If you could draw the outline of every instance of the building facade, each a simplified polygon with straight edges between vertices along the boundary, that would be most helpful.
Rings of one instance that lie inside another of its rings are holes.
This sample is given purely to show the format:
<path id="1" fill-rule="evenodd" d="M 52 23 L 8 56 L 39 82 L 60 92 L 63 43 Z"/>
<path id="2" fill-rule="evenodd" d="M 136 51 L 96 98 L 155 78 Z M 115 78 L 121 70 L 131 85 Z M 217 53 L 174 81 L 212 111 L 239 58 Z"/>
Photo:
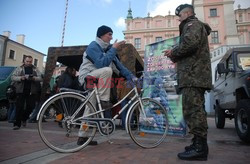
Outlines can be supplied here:
<path id="1" fill-rule="evenodd" d="M 0 37 L 0 66 L 20 66 L 23 62 L 24 57 L 27 56 L 32 56 L 33 58 L 33 65 L 37 66 L 40 71 L 43 72 L 44 70 L 43 61 L 45 54 L 44 54 L 33 49 L 24 45 L 24 41 L 25 37 L 24 35 L 17 35 L 17 37 L 16 41 L 10 39 L 10 33 L 9 31 L 5 31 L 2 36 L 1 34 Z"/>
<path id="2" fill-rule="evenodd" d="M 128 12 L 127 18 L 125 21 L 126 25 L 126 29 L 124 32 L 126 42 L 134 45 L 141 57 L 145 56 L 144 55 L 145 46 L 149 44 L 177 36 L 179 35 L 179 27 L 178 29 L 179 24 L 178 17 L 174 15 L 170 15 L 170 11 L 168 16 L 162 16 L 158 15 L 154 17 L 151 17 L 149 13 L 148 16 L 144 18 L 139 17 L 133 18 L 131 9 L 129 9 Z"/>
<path id="3" fill-rule="evenodd" d="M 235 11 L 233 7 L 235 0 L 192 0 L 192 4 L 195 10 L 196 16 L 200 20 L 209 24 L 212 29 L 212 31 L 209 37 L 209 44 L 211 56 L 211 63 L 213 78 L 213 84 L 214 82 L 214 71 L 216 66 L 219 61 L 224 55 L 228 49 L 236 47 L 250 47 L 250 6 L 246 6 L 243 10 L 239 4 L 238 8 Z M 178 17 L 174 15 L 169 14 L 165 16 L 159 16 L 151 17 L 148 13 L 148 16 L 144 18 L 138 18 L 140 17 L 133 18 L 132 14 L 132 10 L 129 8 L 127 17 L 125 21 L 126 25 L 126 29 L 124 32 L 125 38 L 127 42 L 133 44 L 141 56 L 143 57 L 144 55 L 145 46 L 148 44 L 154 43 L 158 41 L 174 37 L 179 35 L 179 24 Z M 214 114 L 213 106 L 214 102 L 213 97 L 213 92 L 205 93 L 206 103 L 206 111 L 210 114 Z"/>
<path id="4" fill-rule="evenodd" d="M 240 5 L 238 5 L 238 9 L 234 10 L 236 23 L 237 32 L 239 36 L 239 40 L 240 44 L 250 44 L 250 6 L 248 6 L 248 8 L 243 9 L 242 10 Z"/>
<path id="5" fill-rule="evenodd" d="M 212 27 L 212 31 L 209 37 L 209 45 L 211 51 L 223 45 L 249 44 L 250 36 L 250 8 L 245 9 L 241 9 L 240 6 L 235 11 L 233 8 L 234 0 L 193 0 L 192 3 L 195 9 L 196 16 L 202 21 L 207 23 Z M 159 41 L 177 36 L 179 36 L 179 21 L 177 16 L 169 14 L 165 16 L 158 15 L 154 17 L 150 17 L 150 13 L 148 16 L 143 18 L 139 17 L 133 18 L 131 8 L 129 8 L 127 17 L 125 21 L 126 25 L 126 29 L 123 33 L 127 42 L 133 44 L 141 56 L 144 56 L 145 45 L 153 43 Z"/>

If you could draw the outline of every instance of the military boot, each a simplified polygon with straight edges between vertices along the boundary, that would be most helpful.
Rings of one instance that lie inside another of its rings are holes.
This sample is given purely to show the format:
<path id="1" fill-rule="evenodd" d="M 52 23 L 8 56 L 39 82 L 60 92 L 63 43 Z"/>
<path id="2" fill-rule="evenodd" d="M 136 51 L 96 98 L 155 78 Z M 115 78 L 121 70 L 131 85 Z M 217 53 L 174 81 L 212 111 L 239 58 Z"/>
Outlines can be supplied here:
<path id="1" fill-rule="evenodd" d="M 187 146 L 184 148 L 186 152 L 187 151 L 192 149 L 194 145 L 195 137 L 193 137 L 192 140 L 192 144 L 188 146 Z"/>
<path id="2" fill-rule="evenodd" d="M 188 146 L 187 145 L 184 149 L 186 150 L 184 151 L 188 151 L 191 150 L 194 146 L 195 141 L 196 137 L 194 136 L 192 139 L 192 144 Z M 209 152 L 208 145 L 207 144 L 207 140 L 206 143 L 207 151 L 206 149 L 208 155 Z"/>
<path id="3" fill-rule="evenodd" d="M 203 138 L 195 136 L 193 144 L 191 145 L 186 149 L 189 149 L 184 151 L 184 152 L 178 154 L 178 157 L 183 160 L 200 160 L 204 161 L 207 160 L 208 150 L 207 140 Z"/>

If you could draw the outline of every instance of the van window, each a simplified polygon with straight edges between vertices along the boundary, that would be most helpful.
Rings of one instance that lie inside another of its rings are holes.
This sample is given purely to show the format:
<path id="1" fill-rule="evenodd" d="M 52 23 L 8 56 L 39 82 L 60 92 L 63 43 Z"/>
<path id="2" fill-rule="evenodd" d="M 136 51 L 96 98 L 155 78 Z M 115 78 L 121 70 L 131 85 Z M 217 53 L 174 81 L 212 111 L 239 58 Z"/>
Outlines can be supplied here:
<path id="1" fill-rule="evenodd" d="M 1 71 L 0 76 L 0 81 L 4 81 L 11 73 L 13 71 L 14 67 L 0 67 L 0 73 Z"/>
<path id="2" fill-rule="evenodd" d="M 226 68 L 232 70 L 234 70 L 233 61 L 232 55 L 229 55 L 231 56 L 227 59 L 226 64 Z"/>
<path id="3" fill-rule="evenodd" d="M 239 53 L 237 56 L 237 66 L 242 69 L 245 70 L 250 69 L 250 53 Z"/>
<path id="4" fill-rule="evenodd" d="M 216 67 L 215 74 L 215 81 L 219 80 L 218 79 L 218 72 Z"/>

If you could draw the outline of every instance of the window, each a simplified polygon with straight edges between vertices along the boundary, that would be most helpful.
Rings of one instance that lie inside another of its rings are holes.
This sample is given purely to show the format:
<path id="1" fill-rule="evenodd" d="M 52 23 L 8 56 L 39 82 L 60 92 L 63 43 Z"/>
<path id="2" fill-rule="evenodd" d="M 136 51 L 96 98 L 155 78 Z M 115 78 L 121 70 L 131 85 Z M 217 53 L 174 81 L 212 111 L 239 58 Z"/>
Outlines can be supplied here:
<path id="1" fill-rule="evenodd" d="M 11 59 L 15 59 L 15 51 L 14 50 L 10 50 L 9 57 Z"/>
<path id="2" fill-rule="evenodd" d="M 34 66 L 36 66 L 37 68 L 38 64 L 38 59 L 34 59 Z"/>
<path id="3" fill-rule="evenodd" d="M 218 32 L 219 31 L 212 31 L 211 34 L 211 43 L 219 43 Z"/>
<path id="4" fill-rule="evenodd" d="M 137 29 L 141 28 L 141 22 L 135 22 L 135 28 Z"/>
<path id="5" fill-rule="evenodd" d="M 239 14 L 239 22 L 242 22 L 243 20 L 242 14 Z"/>
<path id="6" fill-rule="evenodd" d="M 150 28 L 150 24 L 148 20 L 147 23 L 147 28 Z"/>
<path id="7" fill-rule="evenodd" d="M 215 81 L 219 80 L 219 76 L 217 68 L 216 67 L 215 76 Z"/>
<path id="8" fill-rule="evenodd" d="M 172 20 L 168 19 L 168 27 L 171 27 L 171 21 Z"/>
<path id="9" fill-rule="evenodd" d="M 156 37 L 155 41 L 157 42 L 162 41 L 162 37 Z"/>
<path id="10" fill-rule="evenodd" d="M 239 36 L 239 40 L 240 44 L 244 44 L 244 39 L 245 41 L 244 34 L 240 34 Z"/>
<path id="11" fill-rule="evenodd" d="M 156 27 L 162 27 L 162 20 L 156 20 Z"/>
<path id="12" fill-rule="evenodd" d="M 210 10 L 210 16 L 213 17 L 217 16 L 217 9 L 215 8 L 211 9 Z"/>
<path id="13" fill-rule="evenodd" d="M 27 55 L 23 54 L 23 57 L 22 62 L 24 62 L 24 60 Z"/>
<path id="14" fill-rule="evenodd" d="M 239 53 L 237 56 L 237 63 L 238 67 L 244 70 L 249 70 L 250 68 L 250 53 Z"/>
<path id="15" fill-rule="evenodd" d="M 146 44 L 150 44 L 150 38 L 148 36 L 146 39 L 145 37 L 146 43 Z"/>
<path id="16" fill-rule="evenodd" d="M 0 67 L 0 80 L 1 82 L 7 79 L 8 77 L 9 76 L 10 76 L 13 71 L 15 68 L 16 67 Z"/>
<path id="17" fill-rule="evenodd" d="M 174 34 L 166 34 L 164 35 L 168 38 L 174 37 L 176 35 Z"/>
<path id="18" fill-rule="evenodd" d="M 130 30 L 130 23 L 127 23 L 127 30 Z"/>
<path id="19" fill-rule="evenodd" d="M 135 48 L 138 49 L 142 48 L 141 47 L 141 38 L 135 38 L 134 42 L 135 41 L 134 45 L 135 43 Z"/>

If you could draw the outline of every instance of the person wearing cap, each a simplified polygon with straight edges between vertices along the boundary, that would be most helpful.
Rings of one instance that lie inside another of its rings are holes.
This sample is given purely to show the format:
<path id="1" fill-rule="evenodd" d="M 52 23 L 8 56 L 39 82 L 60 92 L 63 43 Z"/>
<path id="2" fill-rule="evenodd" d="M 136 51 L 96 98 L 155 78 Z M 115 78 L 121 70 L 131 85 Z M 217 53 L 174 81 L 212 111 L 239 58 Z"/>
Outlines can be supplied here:
<path id="1" fill-rule="evenodd" d="M 208 40 L 208 36 L 210 33 L 211 29 L 208 24 L 206 24 L 198 20 L 195 16 L 194 9 L 192 5 L 186 4 L 182 4 L 176 8 L 175 14 L 179 17 L 180 24 L 179 27 L 180 37 L 179 44 L 173 48 L 169 50 L 164 51 L 164 55 L 170 58 L 173 62 L 177 63 L 177 78 L 178 86 L 181 91 L 182 95 L 182 100 L 183 112 L 184 118 L 187 124 L 189 129 L 189 133 L 193 135 L 192 143 L 190 146 L 186 146 L 184 152 L 178 154 L 178 157 L 183 160 L 207 160 L 208 153 L 207 134 L 207 130 L 208 128 L 205 107 L 205 99 L 204 97 L 205 91 L 211 90 L 212 86 L 211 64 Z"/>
<path id="2" fill-rule="evenodd" d="M 80 84 L 85 86 L 85 88 L 88 87 L 88 83 L 86 86 L 85 78 L 88 76 L 92 76 L 98 79 L 98 91 L 100 96 L 101 104 L 104 109 L 112 107 L 112 103 L 110 103 L 110 87 L 106 87 L 106 84 L 109 80 L 109 84 L 113 73 L 114 72 L 123 76 L 128 80 L 131 80 L 136 77 L 120 62 L 117 56 L 117 48 L 121 45 L 125 44 L 125 41 L 118 42 L 117 40 L 112 44 L 109 43 L 113 38 L 113 32 L 111 28 L 107 26 L 103 25 L 97 29 L 96 40 L 91 42 L 88 46 L 86 50 L 83 55 L 83 61 L 80 67 L 79 71 L 79 75 L 78 79 Z M 104 112 L 104 117 L 111 117 L 110 110 Z M 93 98 L 92 102 L 95 104 L 95 100 Z"/>

